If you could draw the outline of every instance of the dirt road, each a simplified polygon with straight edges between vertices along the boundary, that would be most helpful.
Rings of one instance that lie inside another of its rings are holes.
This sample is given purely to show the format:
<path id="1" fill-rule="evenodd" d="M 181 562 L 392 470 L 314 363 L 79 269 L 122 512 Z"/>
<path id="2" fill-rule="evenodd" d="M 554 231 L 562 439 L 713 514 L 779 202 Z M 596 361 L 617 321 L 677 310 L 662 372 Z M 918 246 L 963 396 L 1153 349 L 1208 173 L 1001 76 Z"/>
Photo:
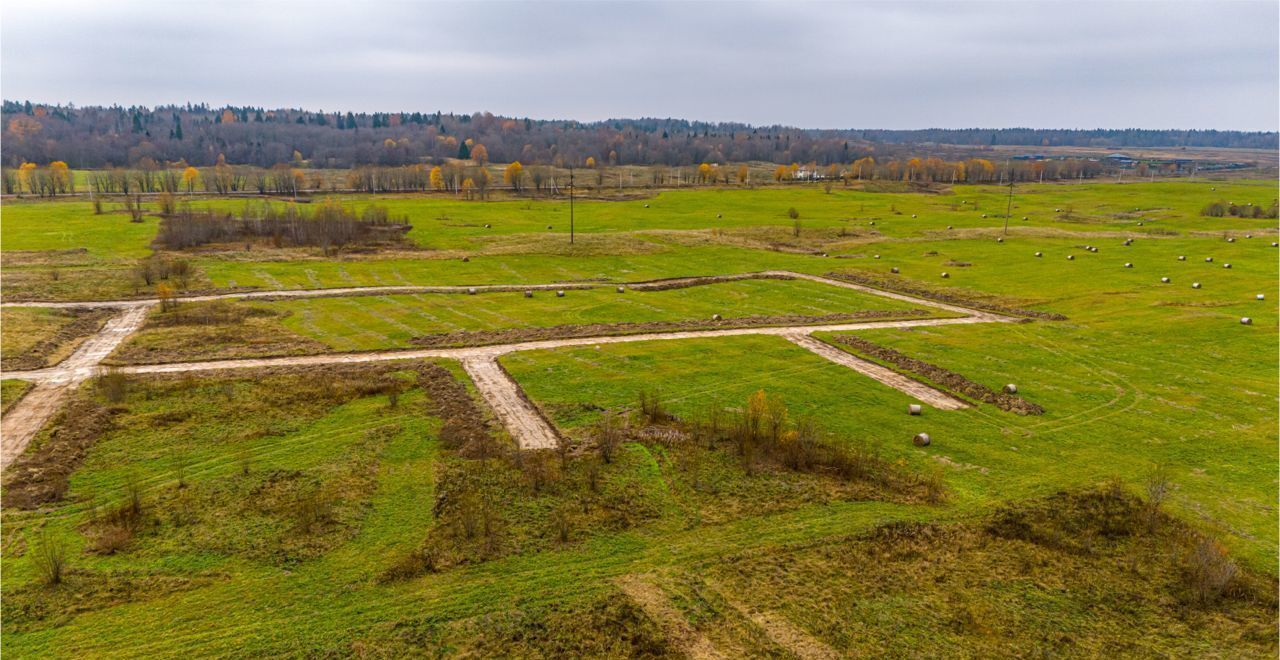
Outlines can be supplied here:
<path id="1" fill-rule="evenodd" d="M 12 460 L 22 453 L 35 435 L 56 412 L 67 395 L 92 375 L 98 364 L 122 342 L 143 324 L 149 307 L 140 305 L 128 308 L 108 321 L 98 333 L 83 342 L 70 356 L 57 366 L 43 371 L 48 372 L 48 377 L 37 380 L 36 386 L 25 394 L 0 420 L 0 471 L 8 466 Z M 5 372 L 6 379 L 15 375 Z"/>
<path id="2" fill-rule="evenodd" d="M 484 399 L 521 449 L 555 449 L 559 444 L 559 434 L 525 396 L 518 385 L 493 357 L 464 358 L 461 363 Z"/>
<path id="3" fill-rule="evenodd" d="M 555 448 L 559 436 L 496 361 L 498 357 L 512 352 L 592 345 L 753 335 L 777 335 L 942 410 L 956 410 L 967 405 L 937 390 L 839 350 L 811 337 L 811 333 L 1015 321 L 1008 317 L 822 277 L 786 271 L 767 271 L 715 278 L 683 278 L 667 280 L 666 284 L 741 279 L 803 279 L 965 315 L 953 318 L 858 322 L 813 326 L 763 327 L 681 331 L 537 341 L 478 347 L 408 350 L 251 359 L 238 359 L 144 365 L 119 368 L 125 374 L 154 374 L 271 367 L 357 363 L 432 358 L 460 359 L 482 395 L 522 448 Z M 20 453 L 58 408 L 66 394 L 95 374 L 101 361 L 142 325 L 148 312 L 159 300 L 124 301 L 51 303 L 6 303 L 5 306 L 48 307 L 116 307 L 123 310 L 60 365 L 38 370 L 6 372 L 3 377 L 34 381 L 38 384 L 3 417 L 1 469 Z M 399 293 L 464 293 L 473 287 L 391 286 L 254 292 L 188 297 L 187 301 L 245 298 L 288 298 Z M 609 285 L 548 284 L 540 285 L 495 285 L 474 287 L 477 291 L 590 288 Z"/>
<path id="4" fill-rule="evenodd" d="M 924 403 L 942 410 L 956 410 L 970 407 L 966 403 L 946 393 L 931 387 L 878 364 L 857 357 L 806 334 L 797 333 L 784 335 L 789 341 L 831 361 L 854 370 L 883 384 L 898 390 Z"/>

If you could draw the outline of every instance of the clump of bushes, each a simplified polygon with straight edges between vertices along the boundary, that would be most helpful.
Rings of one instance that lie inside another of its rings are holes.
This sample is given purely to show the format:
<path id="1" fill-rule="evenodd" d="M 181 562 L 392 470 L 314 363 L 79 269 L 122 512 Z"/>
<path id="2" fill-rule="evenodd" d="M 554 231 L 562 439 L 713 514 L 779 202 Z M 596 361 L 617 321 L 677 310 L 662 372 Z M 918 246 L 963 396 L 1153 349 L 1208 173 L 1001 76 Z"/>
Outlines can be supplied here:
<path id="1" fill-rule="evenodd" d="M 246 206 L 239 216 L 210 210 L 194 211 L 187 207 L 165 217 L 155 240 L 158 246 L 171 250 L 180 250 L 213 243 L 227 243 L 266 239 L 275 247 L 323 247 L 326 255 L 353 245 L 369 245 L 399 241 L 411 227 L 406 217 L 393 218 L 385 207 L 371 206 L 358 213 L 335 202 L 325 202 L 312 211 L 305 211 L 293 205 L 280 209 L 272 205 Z"/>
<path id="2" fill-rule="evenodd" d="M 1280 214 L 1280 202 L 1275 201 L 1266 209 L 1259 205 L 1248 204 L 1242 205 L 1227 202 L 1222 200 L 1218 200 L 1208 204 L 1201 209 L 1200 214 L 1207 217 L 1223 217 L 1228 216 L 1246 218 L 1277 218 Z"/>

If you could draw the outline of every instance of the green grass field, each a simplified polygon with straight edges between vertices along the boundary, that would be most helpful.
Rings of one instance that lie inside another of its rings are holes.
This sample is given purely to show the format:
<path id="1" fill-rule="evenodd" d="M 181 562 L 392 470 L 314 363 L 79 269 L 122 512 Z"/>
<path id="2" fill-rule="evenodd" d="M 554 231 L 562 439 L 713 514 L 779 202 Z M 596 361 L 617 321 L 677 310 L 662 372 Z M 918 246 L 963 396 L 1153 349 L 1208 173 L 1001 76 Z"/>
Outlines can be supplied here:
<path id="1" fill-rule="evenodd" d="M 306 353 L 318 350 L 361 351 L 411 348 L 415 337 L 463 331 L 501 331 L 521 328 L 618 323 L 694 322 L 713 327 L 712 316 L 718 314 L 727 320 L 756 316 L 798 316 L 811 317 L 867 311 L 892 313 L 918 310 L 929 314 L 899 315 L 899 319 L 949 315 L 895 300 L 808 281 L 746 280 L 659 291 L 629 290 L 621 294 L 611 287 L 567 291 L 563 298 L 543 289 L 528 299 L 520 292 L 489 292 L 475 295 L 435 294 L 342 297 L 235 303 L 240 309 L 228 316 L 233 322 L 164 324 L 174 313 L 153 312 L 156 323 L 130 338 L 114 355 L 116 361 L 190 360 L 217 357 Z M 200 305 L 220 309 L 228 303 L 195 303 L 175 313 L 200 316 Z M 239 314 L 260 314 L 255 318 L 238 319 Z M 497 333 L 489 343 L 500 342 Z"/>
<path id="2" fill-rule="evenodd" d="M 1046 413 L 1022 417 L 987 405 L 908 416 L 910 397 L 777 337 L 753 336 L 600 345 L 506 354 L 500 362 L 561 431 L 587 448 L 547 464 L 468 458 L 411 364 L 130 379 L 118 401 L 107 384 L 89 382 L 28 451 L 50 451 L 87 433 L 96 434 L 56 498 L 36 508 L 3 508 L 3 644 L 14 657 L 155 655 L 439 656 L 682 655 L 692 634 L 733 655 L 791 655 L 808 644 L 850 655 L 908 654 L 1275 657 L 1278 478 L 1276 450 L 1280 256 L 1274 219 L 1203 218 L 1198 209 L 1217 199 L 1271 206 L 1276 182 L 1183 182 L 1018 186 L 1008 237 L 1000 243 L 1006 188 L 962 186 L 942 195 L 808 188 L 669 191 L 641 201 L 576 203 L 578 244 L 566 245 L 567 206 L 561 201 L 466 202 L 430 197 L 351 198 L 411 216 L 413 241 L 426 249 L 329 258 L 305 251 L 236 250 L 187 254 L 201 272 L 198 288 L 306 288 L 390 284 L 505 284 L 640 280 L 778 269 L 873 274 L 901 284 L 1065 315 L 1067 320 L 858 331 L 855 335 L 997 388 L 1009 382 Z M 603 288 L 552 292 L 364 296 L 230 303 L 232 322 L 144 329 L 121 351 L 177 357 L 398 349 L 423 334 L 576 324 L 903 309 L 911 305 L 807 282 L 751 280 L 656 292 Z M 635 414 L 641 390 L 657 391 L 668 410 L 686 421 L 742 408 L 762 389 L 836 445 L 875 453 L 886 470 L 941 479 L 945 497 L 936 502 L 873 480 L 849 483 L 772 464 L 753 465 L 727 447 L 692 445 L 660 435 L 628 441 L 609 462 L 591 448 L 612 413 Z M 62 297 L 132 295 L 129 267 L 147 255 L 156 220 L 106 233 L 86 203 L 55 201 L 4 205 L 5 290 Z M 385 580 L 386 572 L 439 535 L 466 536 L 452 510 L 471 495 L 460 475 L 488 485 L 480 506 L 499 544 L 446 567 Z M 1208 604 L 1187 600 L 1188 568 L 1198 535 L 1218 540 L 1240 568 L 1240 588 Z M 1150 477 L 1159 470 L 1172 486 L 1160 529 L 1135 524 Z M 64 542 L 70 569 L 62 586 L 44 586 L 36 571 L 40 548 Z M 122 543 L 109 536 L 135 492 L 145 514 Z M 6 350 L 37 331 L 5 327 Z M 65 235 L 39 234 L 43 219 L 62 219 Z M 67 256 L 10 250 L 89 250 Z M 911 444 L 921 430 L 933 436 L 928 448 Z M 4 380 L 6 404 L 22 385 Z M 800 236 L 786 211 L 799 210 Z"/>

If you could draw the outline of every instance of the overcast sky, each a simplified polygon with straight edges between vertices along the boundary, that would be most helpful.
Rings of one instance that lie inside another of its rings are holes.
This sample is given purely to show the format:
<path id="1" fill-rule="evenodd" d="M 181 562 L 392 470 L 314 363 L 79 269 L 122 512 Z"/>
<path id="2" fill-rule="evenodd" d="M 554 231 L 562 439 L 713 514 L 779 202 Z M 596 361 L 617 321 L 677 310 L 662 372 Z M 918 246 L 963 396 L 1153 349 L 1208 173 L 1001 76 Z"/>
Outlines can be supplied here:
<path id="1" fill-rule="evenodd" d="M 88 104 L 208 103 L 353 111 L 487 111 L 503 115 L 589 120 L 649 116 L 832 128 L 1011 127 L 1277 129 L 1280 106 L 1280 1 L 1155 2 L 731 3 L 478 2 L 464 3 L 198 0 L 56 0 L 0 3 L 0 91 L 5 99 Z"/>

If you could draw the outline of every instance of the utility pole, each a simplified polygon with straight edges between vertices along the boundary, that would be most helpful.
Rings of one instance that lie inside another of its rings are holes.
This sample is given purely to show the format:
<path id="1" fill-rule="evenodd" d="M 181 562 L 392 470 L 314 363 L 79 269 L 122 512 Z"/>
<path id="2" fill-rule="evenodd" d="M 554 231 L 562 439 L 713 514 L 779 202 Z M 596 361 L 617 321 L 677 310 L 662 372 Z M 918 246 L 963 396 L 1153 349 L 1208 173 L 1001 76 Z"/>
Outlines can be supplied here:
<path id="1" fill-rule="evenodd" d="M 1011 215 L 1011 208 L 1014 182 L 1011 171 L 1009 169 L 1009 162 L 1007 159 L 1006 164 L 1006 168 L 1009 178 L 1009 191 L 1007 201 L 1007 207 L 1003 233 L 1007 236 L 1007 233 L 1009 222 Z"/>
<path id="2" fill-rule="evenodd" d="M 574 196 L 574 178 L 572 165 L 569 169 L 570 180 L 569 184 L 570 228 L 570 240 L 571 246 L 574 242 L 574 206 L 573 202 Z"/>

